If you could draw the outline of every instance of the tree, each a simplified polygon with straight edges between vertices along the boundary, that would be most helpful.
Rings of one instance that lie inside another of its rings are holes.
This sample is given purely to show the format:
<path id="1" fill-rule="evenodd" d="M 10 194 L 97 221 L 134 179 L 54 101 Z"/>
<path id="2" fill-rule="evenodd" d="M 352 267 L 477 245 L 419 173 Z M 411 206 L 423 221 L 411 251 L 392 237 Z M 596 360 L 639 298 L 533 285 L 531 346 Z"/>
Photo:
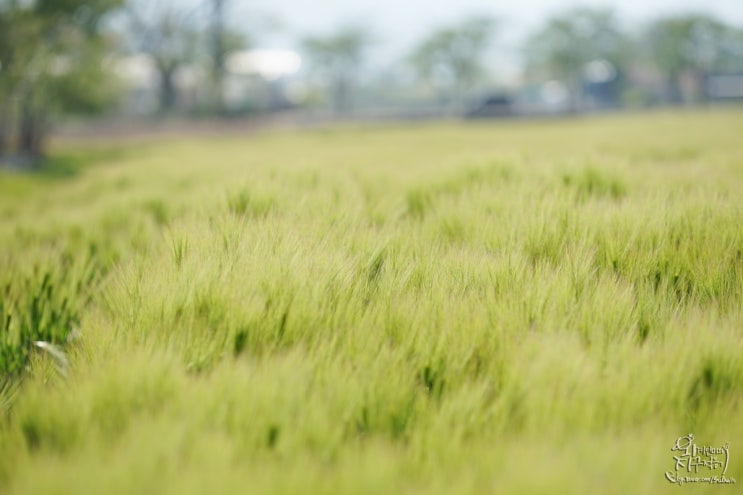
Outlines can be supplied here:
<path id="1" fill-rule="evenodd" d="M 362 64 L 364 53 L 370 41 L 370 36 L 367 31 L 362 28 L 354 26 L 349 26 L 343 28 L 334 34 L 324 37 L 320 36 L 308 37 L 302 42 L 303 48 L 315 69 L 324 79 L 329 88 L 334 110 L 339 114 L 344 114 L 350 112 L 352 97 L 351 93 L 356 75 Z"/>
<path id="2" fill-rule="evenodd" d="M 183 66 L 194 59 L 197 50 L 199 33 L 196 16 L 204 5 L 185 9 L 170 0 L 129 0 L 126 7 L 127 30 L 130 35 L 132 49 L 139 51 L 149 57 L 158 73 L 159 83 L 159 109 L 162 114 L 173 110 L 177 102 L 176 74 Z"/>
<path id="3" fill-rule="evenodd" d="M 565 84 L 570 93 L 572 107 L 575 111 L 582 106 L 582 94 L 583 72 L 587 65 L 594 61 L 603 61 L 616 68 L 621 68 L 627 60 L 629 43 L 619 24 L 618 19 L 612 9 L 579 7 L 572 9 L 548 19 L 544 25 L 527 40 L 526 47 L 527 69 L 529 73 L 556 78 Z"/>
<path id="4" fill-rule="evenodd" d="M 227 13 L 231 0 L 205 0 L 185 6 L 178 0 L 127 0 L 125 20 L 125 36 L 129 40 L 128 50 L 146 55 L 157 72 L 159 81 L 159 109 L 161 113 L 168 113 L 176 107 L 178 96 L 177 77 L 179 72 L 186 68 L 197 68 L 203 75 L 203 83 L 210 91 L 209 109 L 219 114 L 224 113 L 224 81 L 226 74 L 226 62 L 230 53 L 248 46 L 247 36 L 230 26 Z"/>
<path id="5" fill-rule="evenodd" d="M 211 0 L 212 6 L 212 19 L 211 24 L 212 46 L 211 54 L 212 62 L 212 75 L 214 91 L 214 103 L 217 113 L 224 113 L 224 100 L 223 89 L 226 69 L 225 62 L 228 50 L 225 44 L 226 40 L 225 17 L 225 3 L 229 0 Z"/>
<path id="6" fill-rule="evenodd" d="M 494 35 L 496 24 L 493 19 L 486 17 L 473 17 L 453 26 L 439 29 L 423 40 L 413 51 L 409 59 L 419 78 L 431 85 L 439 94 L 443 102 L 452 95 L 456 99 L 461 99 L 466 91 L 480 81 L 486 72 L 483 67 L 483 59 Z"/>
<path id="7" fill-rule="evenodd" d="M 684 99 L 681 88 L 682 77 L 686 73 L 699 80 L 704 74 L 715 70 L 740 69 L 740 62 L 743 51 L 741 33 L 710 16 L 698 14 L 688 14 L 661 18 L 654 22 L 647 31 L 646 40 L 652 60 L 666 79 L 669 99 L 673 102 L 679 102 Z"/>
<path id="8" fill-rule="evenodd" d="M 90 112 L 102 109 L 112 98 L 112 85 L 107 84 L 109 72 L 104 63 L 104 56 L 107 52 L 108 44 L 101 27 L 103 18 L 120 4 L 118 0 L 5 0 L 0 3 L 0 153 L 8 153 L 10 149 L 9 140 L 13 128 L 12 123 L 17 118 L 15 133 L 17 140 L 15 151 L 24 163 L 38 163 L 43 154 L 48 119 L 53 113 Z"/>
<path id="9" fill-rule="evenodd" d="M 205 64 L 211 73 L 212 93 L 211 110 L 217 114 L 224 116 L 227 110 L 224 93 L 224 86 L 227 75 L 227 61 L 230 54 L 249 47 L 251 43 L 250 36 L 230 26 L 226 20 L 226 8 L 229 4 L 229 0 L 212 0 L 212 18 L 208 28 L 210 43 L 205 52 Z"/>

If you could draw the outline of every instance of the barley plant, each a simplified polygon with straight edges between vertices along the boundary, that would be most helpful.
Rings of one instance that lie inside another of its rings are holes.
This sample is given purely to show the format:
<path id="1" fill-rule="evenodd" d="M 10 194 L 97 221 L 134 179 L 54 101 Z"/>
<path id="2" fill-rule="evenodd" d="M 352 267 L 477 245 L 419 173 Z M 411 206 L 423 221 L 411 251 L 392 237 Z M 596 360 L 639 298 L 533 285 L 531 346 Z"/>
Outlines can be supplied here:
<path id="1" fill-rule="evenodd" d="M 727 477 L 743 478 L 743 111 L 721 109 L 552 121 L 313 129 L 181 140 L 172 138 L 123 145 L 58 142 L 53 152 L 59 156 L 94 156 L 72 174 L 0 172 L 0 492 L 9 494 L 358 493 L 680 493 L 663 474 L 675 469 L 672 448 L 677 438 L 692 432 L 702 445 L 731 445 Z M 696 492 L 733 493 L 735 486 L 695 485 Z"/>

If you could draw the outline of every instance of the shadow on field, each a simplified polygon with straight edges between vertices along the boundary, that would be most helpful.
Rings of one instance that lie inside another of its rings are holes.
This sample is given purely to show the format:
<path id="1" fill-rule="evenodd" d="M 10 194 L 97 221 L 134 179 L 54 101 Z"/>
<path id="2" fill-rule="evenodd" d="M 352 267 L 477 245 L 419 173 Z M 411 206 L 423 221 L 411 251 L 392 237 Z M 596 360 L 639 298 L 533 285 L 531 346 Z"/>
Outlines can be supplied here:
<path id="1" fill-rule="evenodd" d="M 50 179 L 67 179 L 75 177 L 88 168 L 122 160 L 136 153 L 137 149 L 131 146 L 117 144 L 112 145 L 89 147 L 74 149 L 67 149 L 56 152 L 47 158 L 35 169 L 30 169 L 31 173 Z"/>
<path id="2" fill-rule="evenodd" d="M 77 147 L 65 146 L 60 149 L 53 151 L 47 156 L 38 161 L 31 162 L 13 157 L 0 158 L 0 170 L 51 180 L 62 180 L 74 178 L 87 169 L 96 166 L 113 163 L 127 158 L 141 151 L 141 147 L 136 147 L 129 144 L 108 144 L 102 145 Z"/>

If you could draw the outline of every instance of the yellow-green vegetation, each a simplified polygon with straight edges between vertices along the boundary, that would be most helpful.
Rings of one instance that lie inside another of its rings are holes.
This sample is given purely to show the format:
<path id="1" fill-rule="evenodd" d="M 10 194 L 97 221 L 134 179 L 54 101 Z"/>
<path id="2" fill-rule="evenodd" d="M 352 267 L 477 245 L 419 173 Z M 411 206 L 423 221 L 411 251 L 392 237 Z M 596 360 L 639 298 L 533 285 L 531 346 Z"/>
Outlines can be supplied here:
<path id="1" fill-rule="evenodd" d="M 58 144 L 49 174 L 0 174 L 0 280 L 1 286 L 0 493 L 82 494 L 151 493 L 677 493 L 663 474 L 674 469 L 672 446 L 678 437 L 693 432 L 701 445 L 731 445 L 727 476 L 743 481 L 743 111 L 717 110 L 538 122 L 512 122 L 271 132 L 239 137 L 172 139 L 124 145 Z M 699 484 L 694 490 L 713 493 L 736 488 Z"/>

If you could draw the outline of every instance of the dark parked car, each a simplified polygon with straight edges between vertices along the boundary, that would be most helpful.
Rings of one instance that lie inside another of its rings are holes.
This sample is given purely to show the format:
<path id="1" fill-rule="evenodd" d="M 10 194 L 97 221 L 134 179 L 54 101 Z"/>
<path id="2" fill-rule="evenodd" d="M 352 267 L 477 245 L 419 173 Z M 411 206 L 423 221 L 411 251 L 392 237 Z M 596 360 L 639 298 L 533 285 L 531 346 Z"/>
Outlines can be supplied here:
<path id="1" fill-rule="evenodd" d="M 465 115 L 468 118 L 497 118 L 513 116 L 514 115 L 513 106 L 513 101 L 511 97 L 507 95 L 490 95 L 479 104 L 468 111 Z"/>

